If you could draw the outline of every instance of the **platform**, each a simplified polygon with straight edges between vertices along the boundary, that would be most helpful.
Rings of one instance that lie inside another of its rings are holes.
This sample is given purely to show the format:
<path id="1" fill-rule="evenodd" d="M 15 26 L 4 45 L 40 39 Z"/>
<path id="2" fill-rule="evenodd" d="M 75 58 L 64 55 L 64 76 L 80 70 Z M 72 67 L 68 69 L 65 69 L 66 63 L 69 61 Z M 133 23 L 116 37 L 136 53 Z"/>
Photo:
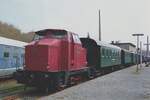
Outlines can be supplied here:
<path id="1" fill-rule="evenodd" d="M 59 92 L 45 97 L 40 98 L 40 99 L 45 100 L 150 100 L 150 67 L 144 67 L 144 64 L 143 67 L 138 71 L 140 72 L 136 72 L 136 66 L 134 66 L 118 71 L 105 75 L 95 79 L 89 81 L 72 87 Z"/>

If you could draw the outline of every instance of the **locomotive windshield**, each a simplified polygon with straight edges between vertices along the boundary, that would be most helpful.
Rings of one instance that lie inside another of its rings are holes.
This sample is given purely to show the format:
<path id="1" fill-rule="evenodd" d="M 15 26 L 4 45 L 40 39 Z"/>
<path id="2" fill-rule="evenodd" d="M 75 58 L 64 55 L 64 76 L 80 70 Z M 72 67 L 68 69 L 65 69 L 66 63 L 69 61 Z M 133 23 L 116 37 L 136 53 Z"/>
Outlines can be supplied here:
<path id="1" fill-rule="evenodd" d="M 39 40 L 45 38 L 49 38 L 62 39 L 66 38 L 67 34 L 65 31 L 40 31 L 36 32 L 36 34 L 34 36 L 33 40 Z"/>
<path id="2" fill-rule="evenodd" d="M 39 40 L 43 38 L 45 36 L 43 36 L 36 34 L 35 33 L 33 40 Z"/>

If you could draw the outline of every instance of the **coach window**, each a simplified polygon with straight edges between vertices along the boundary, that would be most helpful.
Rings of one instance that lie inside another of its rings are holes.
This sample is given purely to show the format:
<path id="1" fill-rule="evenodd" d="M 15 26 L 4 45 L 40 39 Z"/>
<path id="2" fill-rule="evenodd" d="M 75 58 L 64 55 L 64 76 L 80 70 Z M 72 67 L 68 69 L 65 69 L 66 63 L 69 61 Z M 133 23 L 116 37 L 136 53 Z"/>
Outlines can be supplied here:
<path id="1" fill-rule="evenodd" d="M 109 48 L 109 58 L 111 54 L 111 50 Z"/>
<path id="2" fill-rule="evenodd" d="M 109 50 L 107 48 L 107 58 L 109 54 Z"/>
<path id="3" fill-rule="evenodd" d="M 116 53 L 116 57 L 118 57 L 118 50 Z"/>
<path id="4" fill-rule="evenodd" d="M 117 59 L 117 54 L 118 52 L 116 50 L 116 57 Z"/>
<path id="5" fill-rule="evenodd" d="M 104 49 L 104 57 L 106 57 L 106 49 Z"/>
<path id="6" fill-rule="evenodd" d="M 109 50 L 109 56 L 111 59 L 111 50 Z"/>
<path id="7" fill-rule="evenodd" d="M 8 58 L 9 56 L 9 52 L 4 52 L 4 58 Z"/>
<path id="8" fill-rule="evenodd" d="M 109 48 L 107 51 L 108 52 L 107 55 L 109 59 Z"/>
<path id="9" fill-rule="evenodd" d="M 104 54 L 106 58 L 107 55 L 107 49 L 104 49 Z"/>
<path id="10" fill-rule="evenodd" d="M 109 50 L 107 48 L 107 58 L 109 54 Z"/>
<path id="11" fill-rule="evenodd" d="M 120 57 L 120 51 L 118 56 Z"/>
<path id="12" fill-rule="evenodd" d="M 114 50 L 113 55 L 115 58 L 115 52 Z"/>
<path id="13" fill-rule="evenodd" d="M 102 50 L 102 52 L 103 58 L 105 56 L 105 52 L 103 48 Z"/>
<path id="14" fill-rule="evenodd" d="M 116 53 L 116 57 L 118 58 L 118 50 Z"/>
<path id="15" fill-rule="evenodd" d="M 102 47 L 102 57 L 104 57 L 104 49 Z"/>
<path id="16" fill-rule="evenodd" d="M 111 50 L 109 50 L 109 56 L 111 59 Z"/>
<path id="17" fill-rule="evenodd" d="M 107 49 L 107 55 L 109 58 L 109 49 Z"/>
<path id="18" fill-rule="evenodd" d="M 118 53 L 118 59 L 120 55 L 119 54 L 119 50 Z"/>
<path id="19" fill-rule="evenodd" d="M 105 54 L 105 49 L 101 49 L 103 50 L 103 57 Z"/>
<path id="20" fill-rule="evenodd" d="M 112 54 L 114 58 L 115 56 L 115 51 L 113 49 L 113 54 Z"/>

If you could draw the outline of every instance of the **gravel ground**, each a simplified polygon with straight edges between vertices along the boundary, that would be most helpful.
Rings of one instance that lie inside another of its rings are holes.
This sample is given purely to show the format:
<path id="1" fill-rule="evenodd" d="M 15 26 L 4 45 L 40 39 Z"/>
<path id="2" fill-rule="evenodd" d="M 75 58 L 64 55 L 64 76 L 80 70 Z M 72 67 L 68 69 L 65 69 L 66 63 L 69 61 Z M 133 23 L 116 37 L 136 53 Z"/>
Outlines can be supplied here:
<path id="1" fill-rule="evenodd" d="M 128 68 L 118 71 L 112 73 L 98 78 L 92 80 L 78 85 L 64 90 L 52 95 L 43 97 L 39 99 L 46 100 L 150 100 L 150 67 L 143 67 L 138 71 L 140 72 L 136 72 L 136 66 L 134 66 L 129 68 Z"/>

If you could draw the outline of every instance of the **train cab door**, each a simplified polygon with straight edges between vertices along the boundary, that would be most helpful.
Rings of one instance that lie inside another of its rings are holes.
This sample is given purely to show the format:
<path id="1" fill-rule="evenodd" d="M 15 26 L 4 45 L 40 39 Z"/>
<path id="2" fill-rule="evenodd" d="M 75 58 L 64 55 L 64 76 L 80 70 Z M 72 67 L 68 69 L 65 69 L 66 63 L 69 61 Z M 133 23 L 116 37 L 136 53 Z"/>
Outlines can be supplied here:
<path id="1" fill-rule="evenodd" d="M 83 57 L 81 53 L 82 53 L 82 48 L 83 50 L 81 43 L 81 42 L 78 35 L 76 34 L 72 34 L 72 39 L 73 37 L 72 42 L 73 40 L 72 45 L 72 56 L 71 54 L 72 58 L 71 56 L 72 60 L 72 63 L 71 61 L 72 68 L 70 69 L 75 70 L 79 69 L 79 68 L 82 64 L 82 60 L 81 62 L 82 58 L 80 57 Z"/>

